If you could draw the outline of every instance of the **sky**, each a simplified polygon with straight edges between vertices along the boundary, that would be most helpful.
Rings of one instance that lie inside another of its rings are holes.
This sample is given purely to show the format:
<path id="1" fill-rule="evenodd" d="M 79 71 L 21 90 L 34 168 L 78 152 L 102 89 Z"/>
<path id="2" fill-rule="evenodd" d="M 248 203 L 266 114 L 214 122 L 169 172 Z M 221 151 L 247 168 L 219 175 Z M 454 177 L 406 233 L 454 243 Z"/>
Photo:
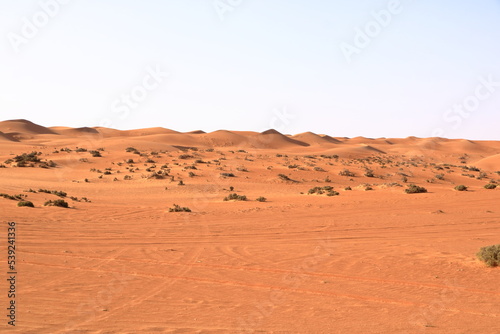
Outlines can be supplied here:
<path id="1" fill-rule="evenodd" d="M 220 129 L 258 131 L 274 128 L 283 133 L 295 134 L 307 131 L 335 136 L 396 137 L 416 136 L 500 140 L 500 0 L 457 1 L 405 0 L 342 0 L 143 0 L 84 0 L 1 0 L 0 5 L 0 120 L 26 119 L 45 126 L 105 126 L 121 129 L 130 129 L 161 126 L 179 131 L 203 130 L 208 132 Z"/>

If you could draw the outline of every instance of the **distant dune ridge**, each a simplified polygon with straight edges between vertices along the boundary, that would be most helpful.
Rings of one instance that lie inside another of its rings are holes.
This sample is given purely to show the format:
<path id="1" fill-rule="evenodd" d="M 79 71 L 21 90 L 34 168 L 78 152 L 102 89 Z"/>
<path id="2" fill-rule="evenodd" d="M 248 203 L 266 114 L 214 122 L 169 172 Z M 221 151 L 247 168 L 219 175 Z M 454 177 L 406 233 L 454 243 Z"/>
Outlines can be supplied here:
<path id="1" fill-rule="evenodd" d="M 489 169 L 500 170 L 500 141 L 473 141 L 464 139 L 428 138 L 419 138 L 412 136 L 405 138 L 367 138 L 359 136 L 354 138 L 338 137 L 333 137 L 327 134 L 316 134 L 312 132 L 306 132 L 293 135 L 285 135 L 274 129 L 270 129 L 262 132 L 218 130 L 208 133 L 201 130 L 196 130 L 184 133 L 162 127 L 128 130 L 119 130 L 102 127 L 88 127 L 74 128 L 61 126 L 45 127 L 23 119 L 18 119 L 0 122 L 0 145 L 29 145 L 60 146 L 66 145 L 108 147 L 120 148 L 134 145 L 146 149 L 176 150 L 180 147 L 215 148 L 230 147 L 244 149 L 272 149 L 295 153 L 305 152 L 341 155 L 347 157 L 361 157 L 379 154 L 438 155 L 469 155 L 468 163 L 476 163 Z"/>

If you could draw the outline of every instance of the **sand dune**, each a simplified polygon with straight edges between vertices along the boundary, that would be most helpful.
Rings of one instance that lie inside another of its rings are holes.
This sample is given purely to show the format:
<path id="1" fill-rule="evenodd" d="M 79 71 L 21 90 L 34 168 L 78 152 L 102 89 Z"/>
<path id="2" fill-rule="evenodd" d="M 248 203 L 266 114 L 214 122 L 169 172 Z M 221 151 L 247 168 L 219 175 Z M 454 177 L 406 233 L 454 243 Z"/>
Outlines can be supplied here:
<path id="1" fill-rule="evenodd" d="M 327 136 L 323 137 L 311 132 L 305 132 L 303 133 L 302 133 L 291 136 L 291 138 L 308 144 L 311 145 L 326 145 L 335 143 L 339 143 L 340 142 L 336 140 L 331 137 Z"/>
<path id="2" fill-rule="evenodd" d="M 500 171 L 500 154 L 497 154 L 484 158 L 475 162 L 474 165 L 479 168 L 490 171 Z"/>
<path id="3" fill-rule="evenodd" d="M 500 183 L 500 141 L 472 141 L 437 138 L 348 138 L 323 136 L 308 132 L 292 136 L 271 129 L 262 133 L 247 131 L 227 131 L 178 133 L 161 127 L 126 131 L 97 127 L 93 128 L 41 127 L 26 121 L 0 122 L 0 175 L 2 220 L 17 222 L 19 273 L 18 324 L 12 333 L 362 333 L 499 333 L 500 310 L 499 268 L 489 268 L 474 256 L 481 247 L 500 243 L 500 187 L 486 190 L 485 185 L 491 182 Z M 19 165 L 13 158 L 36 150 L 36 158 Z M 406 194 L 409 183 L 426 188 L 426 193 Z M 64 200 L 70 208 L 43 205 L 58 200 Z M 18 207 L 19 198 L 33 203 L 34 207 Z M 456 185 L 466 185 L 469 191 L 455 191 Z M 0 260 L 7 264 L 6 250 Z M 4 275 L 2 289 L 8 290 Z"/>
<path id="4" fill-rule="evenodd" d="M 19 119 L 17 120 L 12 120 L 4 121 L 0 122 L 0 131 L 6 134 L 20 134 L 22 135 L 27 134 L 31 135 L 38 134 L 58 134 L 46 127 L 41 126 L 26 120 Z"/>

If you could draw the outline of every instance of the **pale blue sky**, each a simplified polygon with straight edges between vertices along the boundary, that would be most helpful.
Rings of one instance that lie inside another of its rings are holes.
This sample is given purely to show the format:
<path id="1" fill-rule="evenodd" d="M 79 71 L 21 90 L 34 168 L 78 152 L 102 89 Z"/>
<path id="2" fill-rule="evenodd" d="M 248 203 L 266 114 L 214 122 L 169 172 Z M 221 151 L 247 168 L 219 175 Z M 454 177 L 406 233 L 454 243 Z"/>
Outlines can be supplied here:
<path id="1" fill-rule="evenodd" d="M 398 7 L 390 1 L 250 0 L 167 0 L 163 1 L 97 0 L 50 0 L 33 1 L 1 0 L 0 5 L 0 119 L 25 118 L 46 126 L 96 126 L 102 124 L 121 129 L 161 126 L 181 131 L 200 129 L 211 131 L 221 129 L 262 131 L 273 126 L 286 133 L 310 131 L 338 136 L 396 137 L 441 135 L 449 138 L 500 139 L 500 0 L 461 1 L 401 0 Z M 360 47 L 348 63 L 340 46 L 349 44 L 355 47 L 356 29 L 376 28 L 368 45 Z M 387 11 L 396 8 L 383 28 L 374 18 L 373 12 Z M 148 78 L 148 68 L 170 73 L 159 84 Z M 284 122 L 275 117 L 276 109 L 292 115 Z M 41 4 L 56 3 L 58 7 L 50 6 L 52 17 L 44 13 Z M 123 94 L 136 93 L 128 106 L 122 100 Z M 216 11 L 215 2 L 224 7 L 232 9 L 223 13 Z M 465 103 L 468 110 L 461 112 L 451 107 Z M 38 24 L 34 33 L 26 25 Z"/>

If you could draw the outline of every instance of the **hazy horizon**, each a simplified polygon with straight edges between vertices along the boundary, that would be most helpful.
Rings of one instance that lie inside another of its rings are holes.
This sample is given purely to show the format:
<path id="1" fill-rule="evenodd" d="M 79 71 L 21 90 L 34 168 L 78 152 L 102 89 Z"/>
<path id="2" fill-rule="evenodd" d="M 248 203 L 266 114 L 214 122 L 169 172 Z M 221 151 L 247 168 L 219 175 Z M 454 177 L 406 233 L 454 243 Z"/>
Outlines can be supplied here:
<path id="1" fill-rule="evenodd" d="M 339 137 L 439 137 L 479 140 L 499 140 L 500 100 L 500 0 L 487 0 L 477 3 L 414 1 L 362 1 L 354 3 L 318 1 L 229 1 L 191 2 L 176 0 L 165 2 L 109 1 L 105 3 L 50 0 L 20 2 L 10 0 L 0 3 L 0 33 L 4 36 L 0 54 L 0 96 L 1 120 L 25 119 L 44 126 L 94 127 L 103 126 L 124 130 L 159 126 L 183 132 L 198 130 L 210 132 L 222 129 L 238 131 L 262 131 L 273 128 L 285 134 L 295 134 L 309 131 Z"/>

